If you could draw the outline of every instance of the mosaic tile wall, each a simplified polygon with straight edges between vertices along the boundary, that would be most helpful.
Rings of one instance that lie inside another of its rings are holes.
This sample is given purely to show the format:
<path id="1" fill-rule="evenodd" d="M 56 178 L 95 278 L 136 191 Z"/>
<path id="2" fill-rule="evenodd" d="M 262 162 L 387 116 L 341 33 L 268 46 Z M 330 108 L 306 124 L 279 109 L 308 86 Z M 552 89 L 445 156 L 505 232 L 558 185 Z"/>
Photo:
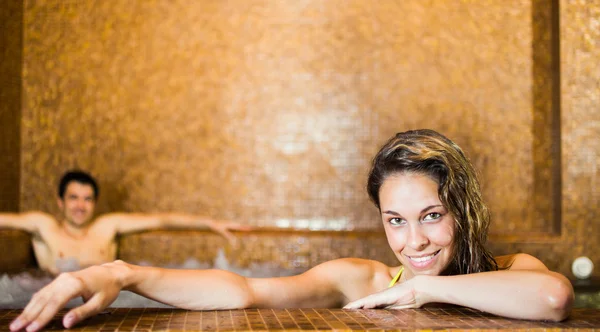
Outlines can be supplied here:
<path id="1" fill-rule="evenodd" d="M 346 232 L 334 231 L 326 232 L 304 231 L 283 232 L 273 231 L 259 231 L 235 234 L 239 240 L 237 245 L 228 244 L 221 236 L 201 231 L 153 231 L 124 236 L 119 239 L 119 258 L 128 262 L 144 265 L 197 268 L 220 268 L 254 276 L 282 276 L 303 272 L 316 265 L 337 258 L 348 257 L 376 259 L 392 266 L 397 264 L 397 260 L 387 244 L 384 232 Z"/>
<path id="2" fill-rule="evenodd" d="M 413 128 L 428 127 L 443 131 L 466 149 L 483 175 L 486 196 L 496 216 L 495 232 L 544 232 L 553 224 L 550 204 L 526 204 L 539 192 L 550 194 L 550 160 L 537 158 L 549 147 L 534 142 L 551 140 L 547 133 L 534 131 L 540 108 L 534 108 L 532 58 L 532 3 L 525 1 L 519 3 L 456 1 L 441 2 L 348 0 L 288 2 L 258 1 L 199 2 L 177 1 L 27 1 L 25 20 L 23 137 L 22 209 L 39 209 L 58 212 L 52 197 L 57 179 L 67 168 L 78 167 L 90 170 L 99 178 L 103 188 L 100 211 L 183 211 L 242 221 L 251 225 L 319 229 L 379 229 L 378 215 L 367 199 L 364 188 L 369 162 L 375 151 L 393 133 Z"/>
<path id="3" fill-rule="evenodd" d="M 497 253 L 527 250 L 567 275 L 572 258 L 585 253 L 600 263 L 593 234 L 598 234 L 596 177 L 599 148 L 592 142 L 597 133 L 598 69 L 598 29 L 594 29 L 600 6 L 593 2 L 560 2 L 561 111 L 557 113 L 552 70 L 551 1 L 439 1 L 435 2 L 347 0 L 289 2 L 253 1 L 208 2 L 164 1 L 25 1 L 23 64 L 22 154 L 20 208 L 58 212 L 53 199 L 57 179 L 67 168 L 86 168 L 99 178 L 102 189 L 98 211 L 180 211 L 236 220 L 257 226 L 375 231 L 380 228 L 376 212 L 367 200 L 364 184 L 370 158 L 385 139 L 397 131 L 426 126 L 443 132 L 464 147 L 481 173 L 485 196 L 494 214 L 493 234 L 556 234 L 537 240 L 492 243 Z M 562 174 L 556 172 L 556 117 L 561 114 Z M 556 205 L 557 182 L 562 179 L 562 205 Z"/>
<path id="4" fill-rule="evenodd" d="M 562 218 L 561 237 L 545 240 L 516 241 L 512 243 L 494 243 L 493 247 L 497 253 L 526 252 L 541 258 L 547 265 L 571 277 L 571 266 L 574 258 L 584 255 L 592 259 L 596 267 L 593 275 L 597 277 L 600 273 L 600 249 L 598 241 L 600 237 L 600 212 L 597 208 L 600 204 L 600 128 L 600 86 L 600 29 L 598 29 L 598 17 L 600 17 L 600 4 L 596 1 L 569 1 L 565 0 L 560 2 L 560 49 L 561 95 L 562 189 Z"/>
<path id="5" fill-rule="evenodd" d="M 23 2 L 18 0 L 3 1 L 0 6 L 0 129 L 0 211 L 19 211 L 20 163 L 20 156 L 21 152 L 20 141 L 21 106 L 21 91 L 22 87 L 21 76 L 23 44 Z"/>
<path id="6" fill-rule="evenodd" d="M 562 77 L 561 84 L 562 115 L 561 119 L 563 156 L 563 217 L 564 241 L 563 252 L 571 252 L 573 256 L 584 254 L 590 257 L 597 267 L 594 274 L 600 276 L 600 246 L 598 240 L 600 236 L 600 162 L 600 93 L 600 32 L 598 21 L 600 14 L 600 3 L 596 1 L 561 1 L 561 73 Z"/>

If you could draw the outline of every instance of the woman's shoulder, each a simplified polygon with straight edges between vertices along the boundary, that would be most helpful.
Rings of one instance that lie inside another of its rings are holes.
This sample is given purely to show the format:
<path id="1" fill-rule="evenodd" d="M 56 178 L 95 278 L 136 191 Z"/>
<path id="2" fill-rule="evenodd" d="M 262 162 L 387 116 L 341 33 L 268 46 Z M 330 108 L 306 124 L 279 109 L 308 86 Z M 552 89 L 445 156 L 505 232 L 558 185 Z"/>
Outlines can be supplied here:
<path id="1" fill-rule="evenodd" d="M 537 258 L 531 255 L 524 253 L 518 253 L 514 254 L 496 256 L 495 259 L 498 265 L 499 269 L 518 270 L 547 270 L 547 267 Z"/>
<path id="2" fill-rule="evenodd" d="M 312 269 L 314 274 L 311 278 L 319 278 L 328 279 L 336 285 L 335 287 L 341 291 L 349 301 L 363 297 L 386 288 L 391 279 L 390 273 L 399 269 L 390 267 L 381 262 L 373 260 L 356 258 L 342 258 L 329 261 L 321 264 Z"/>
<path id="3" fill-rule="evenodd" d="M 357 258 L 340 258 L 323 263 L 314 268 L 322 273 L 330 273 L 343 279 L 363 280 L 365 281 L 387 275 L 389 278 L 390 270 L 391 268 L 381 262 L 373 260 Z"/>

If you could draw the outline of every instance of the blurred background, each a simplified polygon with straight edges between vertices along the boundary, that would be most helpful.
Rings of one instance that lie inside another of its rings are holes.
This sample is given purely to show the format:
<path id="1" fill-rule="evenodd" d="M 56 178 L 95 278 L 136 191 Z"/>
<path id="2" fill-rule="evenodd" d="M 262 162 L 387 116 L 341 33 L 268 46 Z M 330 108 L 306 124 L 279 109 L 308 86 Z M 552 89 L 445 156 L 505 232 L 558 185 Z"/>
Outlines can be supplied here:
<path id="1" fill-rule="evenodd" d="M 100 182 L 98 213 L 118 211 L 139 212 L 173 211 L 203 214 L 260 227 L 270 233 L 241 235 L 244 250 L 234 255 L 249 260 L 276 261 L 296 268 L 307 268 L 325 259 L 354 255 L 395 263 L 387 247 L 377 211 L 368 200 L 365 185 L 370 160 L 384 141 L 396 132 L 420 128 L 434 128 L 460 144 L 480 172 L 485 197 L 493 213 L 489 244 L 496 254 L 527 252 L 541 258 L 550 268 L 570 276 L 572 259 L 584 255 L 600 264 L 600 175 L 600 1 L 553 0 L 507 1 L 278 0 L 177 1 L 11 0 L 0 2 L 0 211 L 42 210 L 58 215 L 55 199 L 57 180 L 68 168 L 89 170 Z M 169 255 L 180 255 L 186 241 L 172 241 L 162 233 L 122 243 L 121 256 L 135 250 L 158 252 L 169 260 Z M 199 244 L 198 255 L 215 251 L 210 241 Z"/>

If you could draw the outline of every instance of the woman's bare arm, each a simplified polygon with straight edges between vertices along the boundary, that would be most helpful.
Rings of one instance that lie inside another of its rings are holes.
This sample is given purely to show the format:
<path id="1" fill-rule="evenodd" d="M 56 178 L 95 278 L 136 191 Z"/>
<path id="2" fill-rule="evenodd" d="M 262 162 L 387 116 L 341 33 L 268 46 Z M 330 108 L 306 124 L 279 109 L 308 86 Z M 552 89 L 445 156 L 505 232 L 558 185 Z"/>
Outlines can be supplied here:
<path id="1" fill-rule="evenodd" d="M 542 262 L 532 256 L 524 254 L 514 255 L 511 266 L 506 270 L 450 276 L 416 276 L 408 281 L 381 292 L 349 304 L 346 308 L 372 308 L 376 307 L 409 308 L 419 307 L 424 304 L 433 302 L 454 304 L 473 308 L 506 317 L 524 319 L 561 321 L 567 317 L 571 311 L 574 294 L 572 286 L 567 278 L 557 273 L 548 270 Z"/>
<path id="2" fill-rule="evenodd" d="M 254 307 L 325 307 L 340 306 L 347 301 L 346 289 L 365 288 L 365 285 L 349 285 L 357 280 L 370 280 L 353 261 L 341 259 L 324 263 L 298 276 L 279 278 L 246 278 L 230 272 L 218 270 L 174 270 L 130 265 L 120 261 L 92 267 L 80 271 L 62 274 L 50 284 L 36 294 L 21 314 L 10 326 L 13 331 L 28 327 L 29 332 L 39 330 L 72 298 L 82 296 L 87 303 L 68 312 L 63 319 L 63 324 L 68 328 L 86 318 L 99 312 L 115 300 L 120 290 L 129 290 L 161 302 L 182 308 L 198 310 L 231 309 Z"/>

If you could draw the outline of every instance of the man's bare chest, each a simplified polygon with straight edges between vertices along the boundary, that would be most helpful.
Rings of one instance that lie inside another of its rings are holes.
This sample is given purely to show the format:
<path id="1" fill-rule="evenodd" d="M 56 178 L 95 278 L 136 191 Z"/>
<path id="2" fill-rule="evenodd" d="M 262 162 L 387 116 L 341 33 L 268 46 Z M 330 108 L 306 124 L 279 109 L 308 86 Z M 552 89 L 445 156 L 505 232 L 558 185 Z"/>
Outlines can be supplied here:
<path id="1" fill-rule="evenodd" d="M 56 232 L 53 234 L 39 234 L 33 238 L 33 244 L 35 253 L 38 260 L 43 260 L 51 264 L 59 264 L 56 262 L 65 261 L 75 263 L 80 266 L 87 266 L 106 262 L 114 260 L 116 255 L 116 243 L 114 237 L 90 234 L 86 236 L 76 238 L 60 232 Z"/>

